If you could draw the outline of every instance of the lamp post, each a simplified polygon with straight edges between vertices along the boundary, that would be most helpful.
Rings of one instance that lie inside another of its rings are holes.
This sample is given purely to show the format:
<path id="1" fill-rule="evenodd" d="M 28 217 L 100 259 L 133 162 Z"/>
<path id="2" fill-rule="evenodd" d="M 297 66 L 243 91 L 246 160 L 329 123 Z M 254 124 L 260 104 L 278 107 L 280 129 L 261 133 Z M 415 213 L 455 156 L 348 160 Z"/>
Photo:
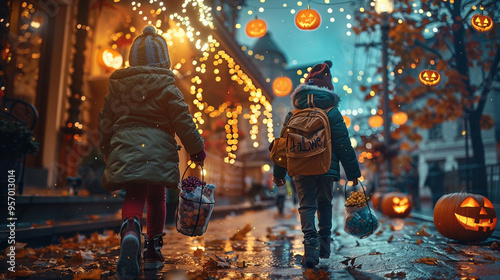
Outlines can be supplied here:
<path id="1" fill-rule="evenodd" d="M 393 12 L 394 6 L 393 0 L 377 0 L 374 7 L 377 14 L 382 15 L 382 23 L 381 27 L 382 35 L 382 47 L 383 81 L 383 101 L 384 133 L 384 143 L 385 151 L 388 152 L 390 145 L 390 125 L 391 123 L 389 103 L 388 80 L 388 71 L 387 67 L 388 63 L 388 43 L 389 21 L 389 15 Z M 390 179 L 391 169 L 391 164 L 390 160 L 386 159 L 386 187 Z"/>

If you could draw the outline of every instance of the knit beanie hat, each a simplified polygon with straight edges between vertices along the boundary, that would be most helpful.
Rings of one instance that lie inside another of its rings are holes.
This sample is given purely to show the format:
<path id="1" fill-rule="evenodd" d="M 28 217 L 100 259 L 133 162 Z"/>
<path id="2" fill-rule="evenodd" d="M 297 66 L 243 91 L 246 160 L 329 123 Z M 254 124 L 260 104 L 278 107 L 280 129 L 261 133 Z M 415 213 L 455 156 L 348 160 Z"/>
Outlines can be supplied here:
<path id="1" fill-rule="evenodd" d="M 312 84 L 319 87 L 325 87 L 333 91 L 334 87 L 332 83 L 332 76 L 330 70 L 332 66 L 332 62 L 330 61 L 325 61 L 324 63 L 318 64 L 313 67 L 305 79 L 305 83 L 308 84 Z"/>
<path id="2" fill-rule="evenodd" d="M 142 34 L 135 38 L 132 44 L 129 55 L 129 61 L 131 66 L 152 66 L 170 69 L 171 64 L 166 41 L 162 36 L 156 33 L 156 27 L 149 25 L 143 28 Z"/>

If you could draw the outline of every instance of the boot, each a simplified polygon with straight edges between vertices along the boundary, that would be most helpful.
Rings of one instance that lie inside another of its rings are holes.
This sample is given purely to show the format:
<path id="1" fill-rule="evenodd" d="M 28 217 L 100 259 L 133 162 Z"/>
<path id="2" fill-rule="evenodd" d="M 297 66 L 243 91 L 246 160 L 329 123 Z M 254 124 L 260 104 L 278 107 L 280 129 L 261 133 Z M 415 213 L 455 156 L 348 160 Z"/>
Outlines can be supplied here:
<path id="1" fill-rule="evenodd" d="M 308 268 L 312 268 L 316 266 L 319 262 L 319 243 L 317 239 L 310 239 L 303 242 L 304 246 L 304 255 L 301 262 L 302 266 Z"/>
<path id="2" fill-rule="evenodd" d="M 158 269 L 164 266 L 164 258 L 161 251 L 163 244 L 163 236 L 166 234 L 164 233 L 153 235 L 150 241 L 145 235 L 146 244 L 145 245 L 146 250 L 144 253 L 144 270 L 154 269 Z"/>
<path id="3" fill-rule="evenodd" d="M 138 279 L 140 272 L 140 265 L 141 231 L 142 227 L 139 219 L 135 217 L 131 217 L 126 219 L 122 224 L 120 231 L 121 237 L 120 255 L 118 260 L 116 269 L 119 280 L 131 280 Z"/>
<path id="4" fill-rule="evenodd" d="M 319 257 L 324 259 L 328 259 L 330 256 L 331 251 L 330 246 L 332 240 L 330 236 L 320 236 L 319 239 L 320 248 L 319 253 Z"/>

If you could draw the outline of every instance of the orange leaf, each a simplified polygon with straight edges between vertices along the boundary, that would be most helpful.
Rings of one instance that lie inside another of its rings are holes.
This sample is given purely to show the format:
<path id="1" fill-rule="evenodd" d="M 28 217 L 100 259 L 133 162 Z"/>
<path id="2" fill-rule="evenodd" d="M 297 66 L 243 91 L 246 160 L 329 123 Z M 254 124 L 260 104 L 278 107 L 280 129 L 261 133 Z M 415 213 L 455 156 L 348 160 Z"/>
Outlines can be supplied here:
<path id="1" fill-rule="evenodd" d="M 394 236 L 392 235 L 391 235 L 387 242 L 390 243 L 392 242 Z"/>
<path id="2" fill-rule="evenodd" d="M 96 280 L 101 279 L 101 275 L 103 271 L 102 269 L 98 268 L 93 270 L 92 271 L 80 274 L 75 274 L 73 279 L 76 280 L 84 280 L 82 279 L 91 280 Z"/>
<path id="3" fill-rule="evenodd" d="M 482 115 L 481 118 L 480 123 L 481 129 L 489 130 L 489 129 L 493 128 L 495 124 L 494 120 L 491 116 L 487 115 Z"/>
<path id="4" fill-rule="evenodd" d="M 418 239 L 416 243 L 416 245 L 420 245 L 423 241 L 422 239 Z"/>
<path id="5" fill-rule="evenodd" d="M 436 258 L 424 257 L 426 258 L 421 258 L 414 261 L 414 262 L 419 263 L 421 263 L 431 265 L 437 265 L 437 260 Z"/>

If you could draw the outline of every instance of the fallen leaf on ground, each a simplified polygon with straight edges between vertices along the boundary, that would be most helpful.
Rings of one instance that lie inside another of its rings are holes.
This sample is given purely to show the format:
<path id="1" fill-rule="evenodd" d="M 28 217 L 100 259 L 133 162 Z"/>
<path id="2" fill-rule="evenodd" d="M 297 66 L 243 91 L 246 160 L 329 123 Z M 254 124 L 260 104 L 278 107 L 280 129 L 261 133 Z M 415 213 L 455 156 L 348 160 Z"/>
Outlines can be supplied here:
<path id="1" fill-rule="evenodd" d="M 435 258 L 426 257 L 424 258 L 420 258 L 415 260 L 414 262 L 417 263 L 421 263 L 429 265 L 437 265 L 437 259 Z"/>
<path id="2" fill-rule="evenodd" d="M 90 220 L 95 220 L 99 219 L 99 215 L 86 215 L 86 218 Z"/>
<path id="3" fill-rule="evenodd" d="M 54 225 L 54 221 L 55 220 L 51 219 L 49 220 L 48 220 L 44 223 L 47 223 L 45 224 L 50 226 Z"/>
<path id="4" fill-rule="evenodd" d="M 246 234 L 252 230 L 250 224 L 248 224 L 242 229 L 238 230 L 230 239 L 231 240 L 243 240 L 245 238 Z"/>
<path id="5" fill-rule="evenodd" d="M 381 235 L 383 232 L 383 230 L 381 230 L 375 234 L 378 236 Z"/>
<path id="6" fill-rule="evenodd" d="M 29 269 L 23 270 L 19 270 L 17 268 L 15 272 L 8 271 L 7 275 L 6 273 L 7 278 L 20 277 L 27 277 L 32 275 L 36 273 L 35 271 Z"/>
<path id="7" fill-rule="evenodd" d="M 431 236 L 430 234 L 425 231 L 425 226 L 423 226 L 416 234 L 420 236 Z"/>
<path id="8" fill-rule="evenodd" d="M 102 269 L 97 268 L 89 272 L 80 274 L 75 274 L 73 280 L 84 280 L 82 279 L 91 280 L 96 280 L 101 279 Z"/>
<path id="9" fill-rule="evenodd" d="M 330 273 L 329 271 L 322 270 L 306 269 L 303 273 L 304 278 L 313 280 L 314 279 L 329 279 Z"/>
<path id="10" fill-rule="evenodd" d="M 406 273 L 401 271 L 402 272 L 396 272 L 392 271 L 391 273 L 388 273 L 383 276 L 393 279 L 402 279 L 406 278 Z"/>
<path id="11" fill-rule="evenodd" d="M 490 246 L 491 249 L 496 250 L 500 250 L 500 242 L 496 241 L 494 241 Z"/>
<path id="12" fill-rule="evenodd" d="M 194 257 L 201 258 L 203 254 L 204 251 L 201 249 L 197 248 L 194 252 L 193 255 L 194 253 Z"/>
<path id="13" fill-rule="evenodd" d="M 422 239 L 418 239 L 416 242 L 416 245 L 420 245 L 423 241 Z"/>
<path id="14" fill-rule="evenodd" d="M 387 242 L 390 243 L 392 242 L 394 236 L 392 235 L 391 235 Z"/>
<path id="15" fill-rule="evenodd" d="M 369 253 L 369 255 L 382 255 L 382 253 L 378 252 L 373 252 Z"/>
<path id="16" fill-rule="evenodd" d="M 396 230 L 394 226 L 395 225 L 389 224 L 389 227 L 391 231 L 395 231 Z"/>
<path id="17" fill-rule="evenodd" d="M 498 258 L 492 255 L 486 254 L 482 254 L 483 258 L 490 261 L 494 262 L 498 260 L 500 260 L 500 258 Z"/>

